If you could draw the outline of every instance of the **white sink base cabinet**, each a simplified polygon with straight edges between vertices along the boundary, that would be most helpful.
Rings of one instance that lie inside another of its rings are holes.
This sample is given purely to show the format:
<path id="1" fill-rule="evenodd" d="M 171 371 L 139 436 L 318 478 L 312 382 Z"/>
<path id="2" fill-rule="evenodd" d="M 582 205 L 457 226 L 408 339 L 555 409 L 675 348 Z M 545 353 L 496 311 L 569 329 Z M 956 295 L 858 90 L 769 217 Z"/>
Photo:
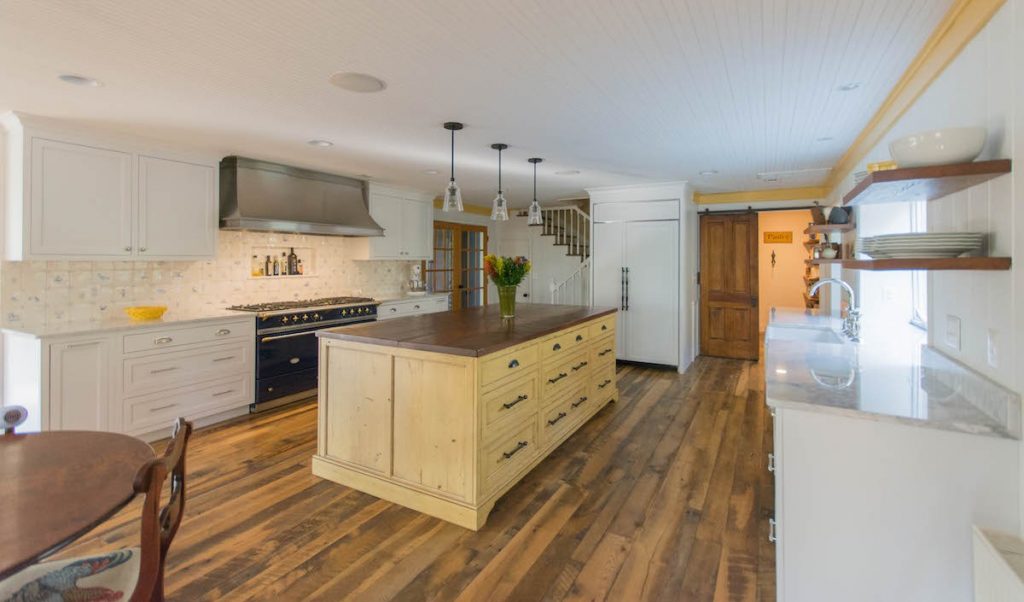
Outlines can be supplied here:
<path id="1" fill-rule="evenodd" d="M 855 418 L 825 411 L 807 411 L 789 407 L 774 408 L 775 521 L 777 570 L 777 600 L 788 602 L 861 602 L 871 600 L 950 602 L 972 599 L 972 525 L 1016 533 L 1019 526 L 1017 504 L 1018 440 L 952 432 L 867 418 Z"/>

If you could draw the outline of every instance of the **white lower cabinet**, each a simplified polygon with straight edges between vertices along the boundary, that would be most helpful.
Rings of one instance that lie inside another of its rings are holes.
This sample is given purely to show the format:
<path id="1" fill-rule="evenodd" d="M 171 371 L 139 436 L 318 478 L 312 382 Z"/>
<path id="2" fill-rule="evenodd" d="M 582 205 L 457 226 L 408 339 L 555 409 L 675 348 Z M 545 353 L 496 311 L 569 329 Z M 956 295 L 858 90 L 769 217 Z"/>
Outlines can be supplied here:
<path id="1" fill-rule="evenodd" d="M 789 602 L 861 602 L 869 600 L 948 602 L 972 600 L 972 524 L 1015 534 L 1019 529 L 1017 480 L 1006 475 L 1018 474 L 1018 441 L 1001 438 L 778 406 L 774 410 L 774 455 L 777 600 Z"/>
<path id="2" fill-rule="evenodd" d="M 201 422 L 222 415 L 244 413 L 253 402 L 255 375 L 255 328 L 251 317 L 193 322 L 73 336 L 37 336 L 9 331 L 4 332 L 4 399 L 28 407 L 30 416 L 26 430 L 98 430 L 124 433 L 151 439 L 164 436 L 177 416 Z"/>
<path id="3" fill-rule="evenodd" d="M 384 301 L 378 306 L 378 321 L 400 317 L 450 311 L 450 295 L 444 295 L 429 295 L 421 297 L 415 297 Z"/>

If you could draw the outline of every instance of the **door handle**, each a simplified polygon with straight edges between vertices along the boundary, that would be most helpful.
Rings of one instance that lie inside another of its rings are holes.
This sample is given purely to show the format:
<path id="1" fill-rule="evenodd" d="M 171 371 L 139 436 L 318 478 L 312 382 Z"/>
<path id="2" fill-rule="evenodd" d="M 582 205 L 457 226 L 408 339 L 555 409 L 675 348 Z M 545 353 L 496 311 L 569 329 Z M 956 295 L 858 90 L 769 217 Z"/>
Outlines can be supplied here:
<path id="1" fill-rule="evenodd" d="M 621 310 L 625 311 L 626 307 L 626 295 L 625 291 L 626 281 L 626 276 L 625 267 L 620 268 L 621 272 L 620 281 L 620 306 Z"/>
<path id="2" fill-rule="evenodd" d="M 628 311 L 629 309 L 629 292 L 630 294 L 629 288 L 630 284 L 629 277 L 630 268 L 624 268 L 625 272 L 625 310 Z"/>
<path id="3" fill-rule="evenodd" d="M 291 334 L 279 335 L 275 336 L 263 337 L 259 341 L 263 343 L 278 340 L 298 337 L 302 336 L 315 335 L 317 331 L 306 331 L 308 332 L 295 333 Z"/>

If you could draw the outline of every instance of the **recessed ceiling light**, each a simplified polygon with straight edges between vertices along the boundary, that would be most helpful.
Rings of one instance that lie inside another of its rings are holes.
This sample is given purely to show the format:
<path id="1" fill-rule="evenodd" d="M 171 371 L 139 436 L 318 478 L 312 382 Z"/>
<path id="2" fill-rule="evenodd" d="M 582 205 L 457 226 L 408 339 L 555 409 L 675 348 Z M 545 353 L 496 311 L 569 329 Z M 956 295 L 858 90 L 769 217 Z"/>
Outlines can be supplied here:
<path id="1" fill-rule="evenodd" d="M 57 77 L 63 82 L 75 85 L 87 87 L 98 87 L 102 85 L 98 80 L 85 76 L 73 74 L 62 74 Z"/>
<path id="2" fill-rule="evenodd" d="M 703 170 L 699 172 L 699 175 L 704 176 L 710 176 L 718 174 L 718 170 Z"/>
<path id="3" fill-rule="evenodd" d="M 424 171 L 425 174 L 432 175 L 437 175 L 440 173 L 439 170 L 433 169 L 429 169 Z"/>
<path id="4" fill-rule="evenodd" d="M 577 175 L 581 173 L 580 170 L 569 169 L 571 170 L 554 171 L 555 175 L 568 176 L 573 175 Z"/>
<path id="5" fill-rule="evenodd" d="M 825 142 L 832 141 L 834 138 L 830 136 L 822 136 L 824 137 L 819 137 L 814 140 L 817 142 Z"/>
<path id="6" fill-rule="evenodd" d="M 307 144 L 317 147 L 325 148 L 333 146 L 333 142 L 327 140 L 319 139 L 313 139 L 308 141 L 307 140 Z"/>
<path id="7" fill-rule="evenodd" d="M 839 85 L 837 88 L 838 91 L 845 92 L 852 91 L 858 89 L 862 85 L 861 82 L 850 82 Z"/>
<path id="8" fill-rule="evenodd" d="M 386 83 L 378 78 L 367 74 L 354 72 L 336 72 L 329 77 L 329 82 L 338 87 L 348 91 L 360 93 L 373 93 L 383 91 L 386 87 Z"/>

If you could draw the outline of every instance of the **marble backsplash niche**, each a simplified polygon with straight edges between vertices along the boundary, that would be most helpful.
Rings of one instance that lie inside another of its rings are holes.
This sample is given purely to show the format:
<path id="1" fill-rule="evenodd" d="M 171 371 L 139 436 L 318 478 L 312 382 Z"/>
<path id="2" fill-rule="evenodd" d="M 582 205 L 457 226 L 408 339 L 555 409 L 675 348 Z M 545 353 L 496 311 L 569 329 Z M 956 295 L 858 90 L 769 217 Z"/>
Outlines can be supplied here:
<path id="1" fill-rule="evenodd" d="M 189 262 L 131 261 L 39 261 L 3 262 L 0 271 L 0 309 L 5 323 L 46 324 L 103 320 L 121 314 L 123 307 L 133 305 L 166 305 L 171 310 L 192 313 L 221 309 L 238 304 L 344 295 L 357 295 L 384 298 L 399 295 L 407 284 L 414 261 L 367 261 L 354 259 L 355 247 L 352 239 L 338 237 L 221 231 L 218 238 L 218 248 L 215 260 Z M 251 277 L 251 258 L 255 249 L 291 246 L 312 249 L 313 257 L 306 267 L 307 274 L 301 277 L 263 278 Z"/>

